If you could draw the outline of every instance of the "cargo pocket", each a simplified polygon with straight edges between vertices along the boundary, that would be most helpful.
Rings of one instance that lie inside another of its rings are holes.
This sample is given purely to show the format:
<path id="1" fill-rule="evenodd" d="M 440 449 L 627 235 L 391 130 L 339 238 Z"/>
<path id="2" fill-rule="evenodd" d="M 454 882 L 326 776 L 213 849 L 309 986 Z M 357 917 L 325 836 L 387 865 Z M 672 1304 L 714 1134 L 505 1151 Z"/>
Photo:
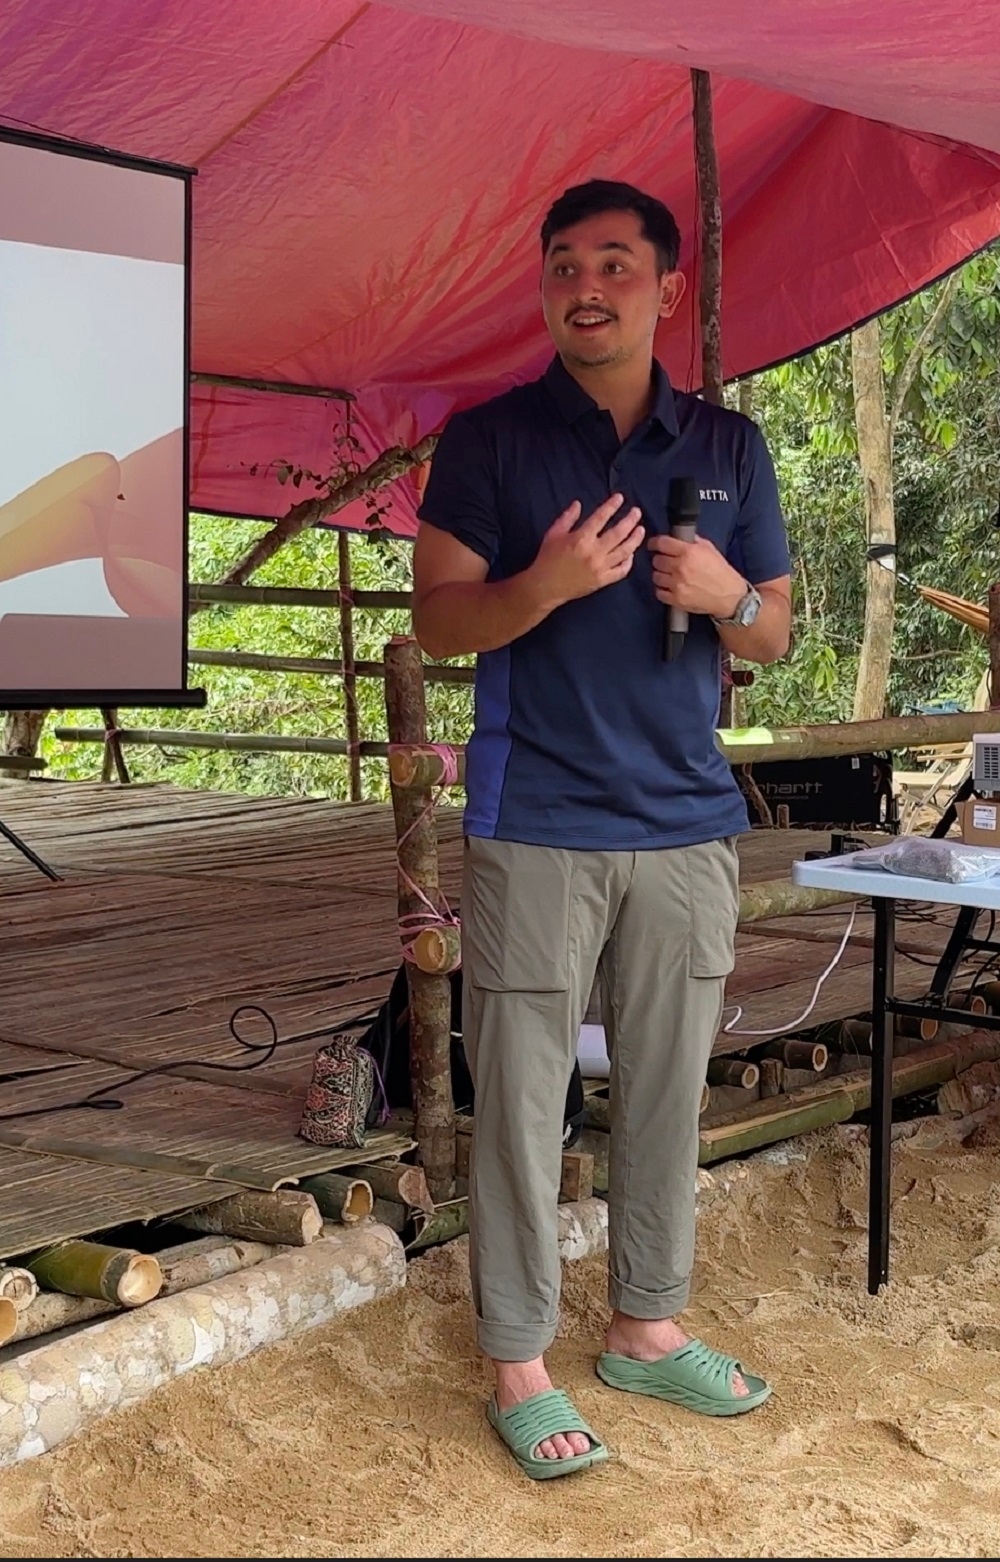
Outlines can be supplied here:
<path id="1" fill-rule="evenodd" d="M 689 872 L 690 920 L 689 971 L 690 977 L 710 979 L 726 977 L 733 971 L 735 962 L 734 947 L 739 911 L 739 866 L 735 837 L 686 848 Z"/>
<path id="2" fill-rule="evenodd" d="M 469 837 L 466 841 L 462 900 L 463 916 L 463 962 L 469 984 L 482 990 L 505 992 L 563 992 L 569 988 L 569 925 L 571 869 L 570 854 L 556 849 Z"/>

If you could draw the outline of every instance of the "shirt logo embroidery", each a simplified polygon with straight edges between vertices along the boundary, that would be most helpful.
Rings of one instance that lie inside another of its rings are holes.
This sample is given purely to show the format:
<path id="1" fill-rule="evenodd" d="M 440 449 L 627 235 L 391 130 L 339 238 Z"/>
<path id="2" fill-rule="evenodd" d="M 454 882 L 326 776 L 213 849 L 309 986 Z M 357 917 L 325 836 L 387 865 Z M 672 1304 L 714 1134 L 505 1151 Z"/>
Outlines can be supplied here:
<path id="1" fill-rule="evenodd" d="M 729 497 L 728 493 L 725 489 L 713 488 L 701 488 L 699 491 L 701 501 L 729 502 Z"/>

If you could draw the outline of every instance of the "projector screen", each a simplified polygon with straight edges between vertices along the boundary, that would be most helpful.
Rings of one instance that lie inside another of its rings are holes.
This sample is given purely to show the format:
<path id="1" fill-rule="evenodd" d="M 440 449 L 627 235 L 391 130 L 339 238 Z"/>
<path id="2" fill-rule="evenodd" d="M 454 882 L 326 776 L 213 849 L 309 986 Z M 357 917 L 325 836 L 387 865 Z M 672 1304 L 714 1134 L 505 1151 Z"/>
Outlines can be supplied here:
<path id="1" fill-rule="evenodd" d="M 199 691 L 186 691 L 190 171 L 0 130 L 0 707 L 202 703 Z"/>

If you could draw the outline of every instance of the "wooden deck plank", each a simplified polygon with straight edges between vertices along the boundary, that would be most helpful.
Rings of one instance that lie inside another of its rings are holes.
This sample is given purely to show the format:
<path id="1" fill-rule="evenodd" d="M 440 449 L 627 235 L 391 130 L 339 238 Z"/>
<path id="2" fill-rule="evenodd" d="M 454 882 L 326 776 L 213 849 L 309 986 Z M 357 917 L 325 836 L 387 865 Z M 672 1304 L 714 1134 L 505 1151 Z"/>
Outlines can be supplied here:
<path id="1" fill-rule="evenodd" d="M 122 1088 L 130 1103 L 122 1113 L 58 1112 L 30 1122 L 48 1145 L 100 1143 L 129 1153 L 168 1154 L 202 1167 L 224 1164 L 259 1182 L 278 1182 L 318 1167 L 311 1150 L 294 1132 L 317 1040 L 287 1038 L 363 1017 L 381 1004 L 402 958 L 395 920 L 395 839 L 391 809 L 382 805 L 345 806 L 314 798 L 265 798 L 194 792 L 159 784 L 131 787 L 46 781 L 0 781 L 0 816 L 66 877 L 51 885 L 0 840 L 0 943 L 5 955 L 0 1030 L 1 1113 L 32 1105 L 57 1105 L 151 1063 L 181 1065 L 185 1072 Z M 12 1231 L 25 1246 L 180 1209 L 204 1197 L 203 1182 L 88 1163 L 77 1212 L 46 1155 L 6 1148 L 0 1155 L 18 1195 L 0 1193 L 0 1251 L 14 1252 Z M 743 1004 L 739 1030 L 780 1030 L 802 1013 L 845 925 L 846 909 L 741 930 L 725 1021 Z M 858 1013 L 868 1002 L 870 919 L 862 909 L 843 962 L 824 987 L 808 1024 Z M 239 1004 L 257 1004 L 272 1014 L 283 1044 L 274 1058 L 251 1076 L 217 1076 L 204 1065 L 248 1057 L 229 1030 L 230 1016 Z M 785 877 L 793 860 L 829 838 L 798 831 L 753 832 L 739 843 L 744 883 Z M 914 952 L 900 963 L 900 993 L 919 998 L 946 935 L 945 918 L 901 922 L 899 941 Z M 437 816 L 443 885 L 455 904 L 461 875 L 461 814 L 443 806 Z M 722 1033 L 716 1051 L 743 1051 L 757 1039 Z M 51 1216 L 38 1189 L 57 1186 Z"/>

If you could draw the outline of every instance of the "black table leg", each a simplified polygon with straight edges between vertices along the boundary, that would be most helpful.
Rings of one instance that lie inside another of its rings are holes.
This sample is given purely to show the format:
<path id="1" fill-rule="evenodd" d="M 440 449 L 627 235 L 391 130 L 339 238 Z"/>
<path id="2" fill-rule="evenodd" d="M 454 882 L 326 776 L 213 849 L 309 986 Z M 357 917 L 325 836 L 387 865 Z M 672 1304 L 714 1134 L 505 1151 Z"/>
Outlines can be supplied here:
<path id="1" fill-rule="evenodd" d="M 872 1081 L 870 1161 L 868 1291 L 874 1296 L 888 1280 L 889 1262 L 893 1052 L 894 1030 L 893 1017 L 886 1007 L 894 992 L 895 940 L 895 902 L 885 898 L 874 898 L 874 926 L 872 1045 Z"/>

